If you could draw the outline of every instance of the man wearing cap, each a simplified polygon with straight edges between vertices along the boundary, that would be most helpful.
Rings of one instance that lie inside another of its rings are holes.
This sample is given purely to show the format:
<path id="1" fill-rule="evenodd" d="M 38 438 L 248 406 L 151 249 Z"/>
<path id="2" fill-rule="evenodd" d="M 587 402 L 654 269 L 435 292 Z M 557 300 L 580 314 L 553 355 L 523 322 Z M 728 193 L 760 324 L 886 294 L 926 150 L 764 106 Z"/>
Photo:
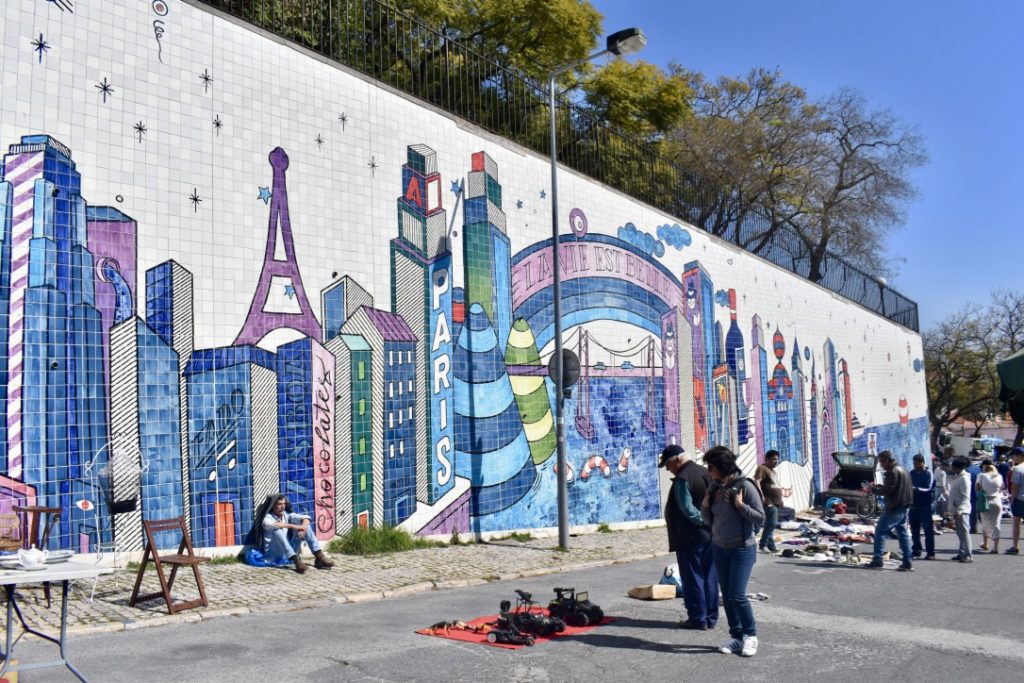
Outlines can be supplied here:
<path id="1" fill-rule="evenodd" d="M 665 509 L 665 517 L 669 540 L 669 550 L 675 552 L 682 582 L 687 617 L 678 624 L 682 628 L 700 630 L 713 629 L 717 623 L 719 611 L 717 574 L 714 566 L 710 532 L 701 515 L 699 505 L 705 496 L 711 480 L 706 469 L 692 460 L 681 446 L 672 443 L 662 451 L 658 465 L 667 469 L 674 476 Z"/>
<path id="2" fill-rule="evenodd" d="M 1014 466 L 1010 473 L 1010 488 L 1011 510 L 1013 517 L 1013 545 L 1004 552 L 1007 554 L 1019 555 L 1019 543 L 1022 519 L 1024 515 L 1024 447 L 1017 446 L 1010 453 Z"/>
<path id="3" fill-rule="evenodd" d="M 911 541 L 907 523 L 908 510 L 913 500 L 912 486 L 908 473 L 897 463 L 890 451 L 886 450 L 878 454 L 878 463 L 885 471 L 883 483 L 873 485 L 873 493 L 885 496 L 885 508 L 879 517 L 874 533 L 874 549 L 872 561 L 866 567 L 874 569 L 883 568 L 882 558 L 889 533 L 895 531 L 898 538 L 902 556 L 902 561 L 898 571 L 913 571 Z"/>
<path id="4" fill-rule="evenodd" d="M 911 479 L 913 490 L 912 504 L 909 513 L 912 541 L 912 556 L 916 558 L 920 557 L 922 551 L 920 537 L 922 529 L 925 535 L 925 560 L 934 560 L 934 525 L 932 521 L 933 479 L 932 473 L 925 465 L 925 457 L 920 453 L 913 456 L 913 468 L 909 474 Z"/>

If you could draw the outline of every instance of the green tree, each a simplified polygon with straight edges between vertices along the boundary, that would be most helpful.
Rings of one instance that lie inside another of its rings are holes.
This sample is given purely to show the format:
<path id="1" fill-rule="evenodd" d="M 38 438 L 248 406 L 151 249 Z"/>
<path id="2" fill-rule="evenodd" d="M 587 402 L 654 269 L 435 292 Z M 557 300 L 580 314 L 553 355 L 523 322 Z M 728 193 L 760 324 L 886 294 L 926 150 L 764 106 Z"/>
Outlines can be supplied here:
<path id="1" fill-rule="evenodd" d="M 695 223 L 716 235 L 756 252 L 774 238 L 779 228 L 794 218 L 788 197 L 795 179 L 802 178 L 811 155 L 808 144 L 816 121 L 817 108 L 809 102 L 803 89 L 784 80 L 780 72 L 756 68 L 741 78 L 723 77 L 712 81 L 675 63 L 672 74 L 687 81 L 692 92 L 692 116 L 670 134 L 670 152 L 680 165 L 698 176 L 707 187 L 696 204 Z"/>
<path id="2" fill-rule="evenodd" d="M 936 448 L 939 435 L 949 425 L 961 419 L 976 422 L 994 410 L 997 404 L 998 384 L 995 368 L 997 348 L 987 321 L 975 306 L 969 305 L 963 309 L 950 315 L 922 335 L 928 398 L 928 415 L 931 428 L 932 450 Z"/>
<path id="3" fill-rule="evenodd" d="M 680 126 L 689 115 L 691 91 L 686 79 L 678 74 L 669 74 L 653 64 L 640 60 L 632 62 L 616 59 L 604 66 L 583 83 L 585 109 L 599 120 L 636 139 L 651 142 L 660 141 L 667 132 Z"/>
<path id="4" fill-rule="evenodd" d="M 836 254 L 874 274 L 888 274 L 892 270 L 885 257 L 886 237 L 903 222 L 905 204 L 916 195 L 909 177 L 909 172 L 927 161 L 922 138 L 915 130 L 904 125 L 888 110 L 869 110 L 864 95 L 849 89 L 842 89 L 818 105 L 818 115 L 809 143 L 810 155 L 804 165 L 804 171 L 788 189 L 789 196 L 783 199 L 790 216 L 788 221 L 807 251 L 810 281 L 820 281 L 824 276 L 823 264 L 828 253 Z"/>

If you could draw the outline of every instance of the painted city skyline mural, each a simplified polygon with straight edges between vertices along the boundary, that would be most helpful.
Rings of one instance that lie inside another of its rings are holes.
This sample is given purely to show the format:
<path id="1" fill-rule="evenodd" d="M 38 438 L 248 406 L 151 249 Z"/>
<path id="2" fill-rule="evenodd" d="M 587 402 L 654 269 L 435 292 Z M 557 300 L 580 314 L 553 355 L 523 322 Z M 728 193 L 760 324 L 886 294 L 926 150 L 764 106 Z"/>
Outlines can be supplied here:
<path id="1" fill-rule="evenodd" d="M 538 159 L 514 163 L 507 147 L 465 134 L 408 134 L 370 123 L 359 175 L 322 158 L 326 142 L 320 132 L 305 149 L 277 129 L 301 124 L 277 117 L 263 133 L 233 142 L 259 154 L 215 156 L 224 180 L 170 194 L 148 174 L 154 169 L 190 167 L 181 145 L 159 144 L 130 172 L 128 157 L 96 154 L 91 132 L 57 110 L 45 109 L 46 128 L 5 117 L 0 137 L 0 512 L 22 503 L 62 508 L 50 546 L 87 551 L 114 540 L 127 550 L 142 549 L 142 520 L 183 516 L 198 547 L 241 545 L 266 494 L 282 490 L 326 540 L 356 527 L 397 526 L 427 536 L 551 527 L 557 523 L 553 384 L 546 373 L 553 344 L 552 254 L 545 167 Z M 817 288 L 568 173 L 560 241 L 564 343 L 581 358 L 582 374 L 565 407 L 571 524 L 628 523 L 660 519 L 664 482 L 656 456 L 670 442 L 695 450 L 728 445 L 749 471 L 773 448 L 781 453 L 789 506 L 807 507 L 835 474 L 833 451 L 867 450 L 869 439 L 906 461 L 927 447 L 927 420 L 909 409 L 921 406 L 920 339 L 908 332 L 905 350 L 889 342 L 891 324 L 845 301 L 801 313 L 795 301 L 819 297 Z M 167 28 L 157 52 L 138 56 L 165 77 L 177 59 L 173 18 L 188 15 L 244 54 L 270 56 L 295 68 L 331 68 L 190 6 L 161 1 Z M 18 0 L 31 13 L 0 15 L 59 28 L 90 12 L 52 14 L 46 3 Z M 208 233 L 191 232 L 182 222 L 219 203 L 245 210 L 218 209 L 222 221 L 244 215 L 237 225 L 207 220 Z M 138 119 L 121 145 L 135 153 L 160 126 Z M 203 149 L 217 150 L 230 136 L 219 114 Z M 369 153 L 375 137 L 397 137 L 403 154 Z M 438 115 L 404 102 L 415 116 L 405 128 L 429 127 Z M 61 53 L 55 50 L 17 56 L 44 70 Z M 225 84 L 203 69 L 196 98 Z M 357 222 L 336 207 L 366 204 L 370 218 Z M 138 219 L 122 194 L 151 195 Z M 366 243 L 358 250 L 331 249 L 355 233 Z M 99 89 L 98 111 L 119 93 Z M 356 120 L 338 113 L 338 136 Z M 256 255 L 250 262 L 231 261 L 237 249 Z M 532 200 L 522 190 L 530 182 L 539 184 Z M 239 177 L 263 179 L 253 188 Z"/>

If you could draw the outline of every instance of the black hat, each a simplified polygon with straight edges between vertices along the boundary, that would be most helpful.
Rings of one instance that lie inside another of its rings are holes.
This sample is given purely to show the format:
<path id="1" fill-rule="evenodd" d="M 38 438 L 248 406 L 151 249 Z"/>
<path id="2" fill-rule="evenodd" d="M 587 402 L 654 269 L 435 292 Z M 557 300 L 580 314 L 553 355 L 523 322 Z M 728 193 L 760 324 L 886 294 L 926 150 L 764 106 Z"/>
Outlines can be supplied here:
<path id="1" fill-rule="evenodd" d="M 671 444 L 662 451 L 658 464 L 659 468 L 666 466 L 667 462 L 673 458 L 684 454 L 685 450 L 683 447 L 677 444 Z"/>

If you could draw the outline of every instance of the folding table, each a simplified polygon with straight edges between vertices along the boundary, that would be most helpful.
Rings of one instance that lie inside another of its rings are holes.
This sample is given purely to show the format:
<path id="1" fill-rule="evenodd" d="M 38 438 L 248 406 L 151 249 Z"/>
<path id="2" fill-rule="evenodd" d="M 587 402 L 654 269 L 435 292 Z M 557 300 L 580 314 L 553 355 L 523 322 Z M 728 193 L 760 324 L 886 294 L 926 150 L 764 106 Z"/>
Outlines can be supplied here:
<path id="1" fill-rule="evenodd" d="M 44 569 L 36 571 L 9 569 L 0 570 L 0 585 L 4 586 L 7 600 L 6 611 L 6 640 L 3 652 L 4 660 L 0 672 L 0 678 L 9 671 L 23 671 L 60 666 L 64 666 L 80 680 L 86 683 L 86 679 L 71 663 L 66 654 L 68 603 L 69 582 L 78 579 L 91 579 L 103 574 L 111 573 L 111 569 L 78 562 L 68 561 L 45 565 Z M 60 634 L 58 639 L 37 631 L 28 625 L 17 603 L 16 588 L 18 584 L 40 583 L 41 582 L 62 583 Z M 60 659 L 43 662 L 23 663 L 16 666 L 9 666 L 13 658 L 15 615 L 21 623 L 22 629 L 59 646 Z"/>

